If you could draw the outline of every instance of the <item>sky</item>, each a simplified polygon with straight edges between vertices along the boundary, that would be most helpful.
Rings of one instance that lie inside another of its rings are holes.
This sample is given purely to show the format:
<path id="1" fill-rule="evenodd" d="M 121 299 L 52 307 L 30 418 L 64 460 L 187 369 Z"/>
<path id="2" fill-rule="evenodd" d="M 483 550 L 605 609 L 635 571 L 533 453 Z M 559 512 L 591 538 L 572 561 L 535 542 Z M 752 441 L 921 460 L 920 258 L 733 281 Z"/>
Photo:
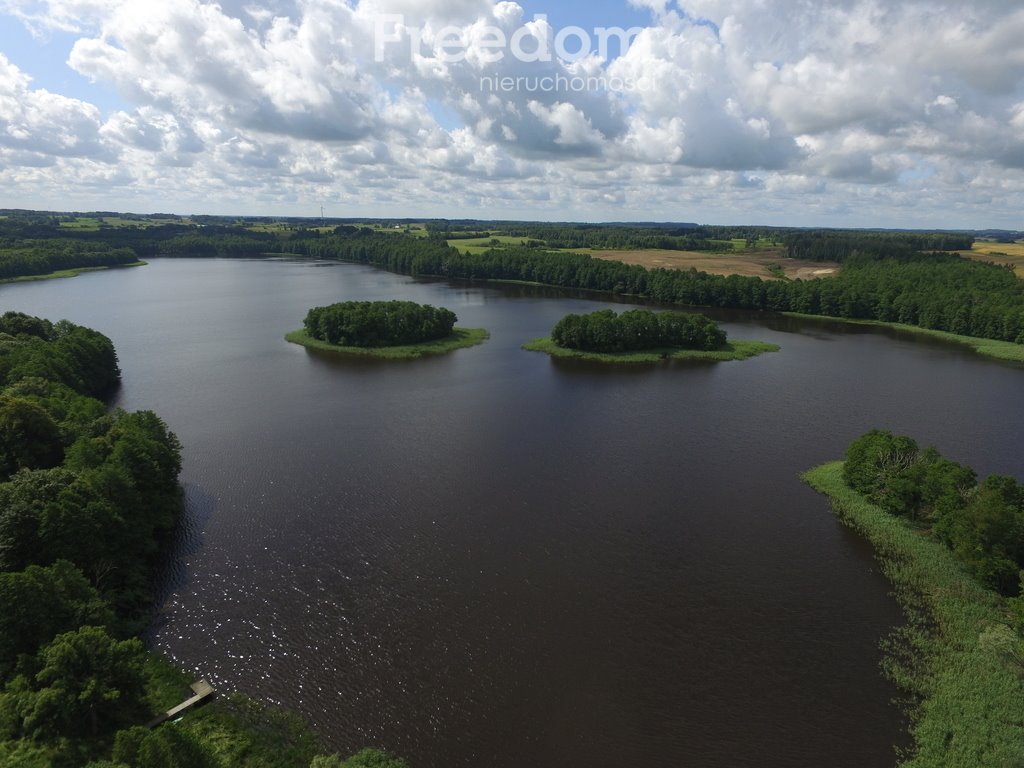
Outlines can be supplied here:
<path id="1" fill-rule="evenodd" d="M 422 217 L 591 221 L 693 221 L 712 224 L 1024 230 L 1024 0 L 996 0 L 366 0 L 0 0 L 0 208 L 152 213 L 312 216 L 355 217 Z"/>

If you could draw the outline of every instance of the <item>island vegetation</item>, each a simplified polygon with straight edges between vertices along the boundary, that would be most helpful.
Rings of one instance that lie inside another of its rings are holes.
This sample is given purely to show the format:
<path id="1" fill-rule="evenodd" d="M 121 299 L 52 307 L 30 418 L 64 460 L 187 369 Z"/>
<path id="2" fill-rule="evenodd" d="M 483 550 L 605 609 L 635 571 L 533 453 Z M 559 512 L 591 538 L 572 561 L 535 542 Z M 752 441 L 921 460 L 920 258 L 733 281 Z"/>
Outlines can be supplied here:
<path id="1" fill-rule="evenodd" d="M 779 350 L 777 345 L 746 341 L 728 342 L 726 333 L 716 322 L 700 314 L 669 311 L 656 313 L 648 310 L 630 310 L 617 314 L 613 310 L 605 309 L 582 315 L 569 314 L 557 322 L 549 337 L 536 339 L 523 345 L 526 350 L 544 352 L 554 356 L 608 362 L 644 363 L 673 359 L 732 360 L 749 358 L 763 352 Z"/>
<path id="2" fill-rule="evenodd" d="M 176 437 L 153 411 L 108 410 L 98 398 L 118 385 L 120 373 L 113 343 L 98 332 L 64 321 L 54 322 L 9 311 L 0 317 L 0 712 L 0 764 L 13 768 L 298 768 L 330 766 L 403 768 L 404 764 L 378 751 L 365 751 L 347 761 L 325 755 L 309 728 L 296 716 L 237 695 L 225 696 L 179 721 L 151 730 L 141 726 L 156 714 L 180 702 L 190 680 L 158 656 L 147 653 L 135 635 L 149 622 L 154 571 L 181 513 L 180 446 Z"/>
<path id="3" fill-rule="evenodd" d="M 457 319 L 455 314 L 448 309 L 395 300 L 391 301 L 348 301 L 310 309 L 304 321 L 304 328 L 311 337 L 334 345 L 362 347 L 376 347 L 406 345 L 441 339 L 450 335 Z"/>
<path id="4" fill-rule="evenodd" d="M 727 334 L 717 323 L 703 315 L 678 312 L 655 312 L 637 309 L 616 314 L 613 310 L 605 309 L 582 315 L 570 314 L 558 321 L 551 332 L 551 338 L 558 346 L 578 350 L 600 352 L 621 352 L 662 348 L 680 348 L 700 350 L 717 349 L 725 343 Z"/>
<path id="5" fill-rule="evenodd" d="M 315 349 L 352 354 L 388 358 L 409 358 L 441 353 L 482 343 L 489 335 L 482 329 L 455 328 L 456 315 L 448 309 L 419 304 L 409 301 L 348 301 L 308 310 L 303 329 L 286 334 L 286 340 Z"/>
<path id="6" fill-rule="evenodd" d="M 852 443 L 844 461 L 827 464 L 805 473 L 804 480 L 828 496 L 841 519 L 870 539 L 906 616 L 906 624 L 884 641 L 883 669 L 905 693 L 915 748 L 902 757 L 905 768 L 990 768 L 1022 764 L 1024 753 L 1024 602 L 1021 592 L 1024 557 L 1024 487 L 1012 477 L 992 475 L 980 481 L 971 469 L 943 457 L 933 448 L 921 450 L 911 438 L 875 429 Z"/>

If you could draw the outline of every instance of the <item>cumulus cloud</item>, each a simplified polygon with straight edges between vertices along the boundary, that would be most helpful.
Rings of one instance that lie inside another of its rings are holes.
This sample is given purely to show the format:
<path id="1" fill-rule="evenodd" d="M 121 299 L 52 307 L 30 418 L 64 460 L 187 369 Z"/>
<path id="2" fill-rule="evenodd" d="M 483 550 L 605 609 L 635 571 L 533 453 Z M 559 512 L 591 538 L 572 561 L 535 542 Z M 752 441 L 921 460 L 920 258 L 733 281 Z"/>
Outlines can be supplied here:
<path id="1" fill-rule="evenodd" d="M 100 138 L 101 121 L 98 109 L 90 104 L 41 89 L 31 89 L 29 78 L 0 52 L 0 146 L 15 150 L 32 164 L 40 161 L 33 156 L 93 157 L 99 159 L 111 159 L 112 157 Z"/>
<path id="2" fill-rule="evenodd" d="M 76 34 L 66 65 L 100 85 L 116 88 L 129 108 L 106 114 L 86 102 L 34 87 L 28 76 L 0 54 L 0 177 L 11 191 L 32 183 L 45 190 L 81 177 L 84 188 L 108 181 L 132 196 L 172 195 L 202 203 L 204 184 L 219 190 L 217 199 L 303 206 L 311 199 L 335 200 L 340 205 L 405 206 L 408 213 L 585 216 L 706 219 L 792 211 L 851 221 L 861 212 L 882 215 L 881 223 L 893 223 L 893 211 L 943 223 L 943 206 L 1012 218 L 1024 199 L 1024 12 L 998 0 L 835 0 L 811 5 L 803 0 L 627 0 L 651 19 L 622 54 L 605 61 L 596 50 L 549 56 L 561 32 L 509 0 L 170 0 L 153 5 L 117 0 L 0 0 L 0 12 L 19 19 L 37 33 L 50 28 Z"/>

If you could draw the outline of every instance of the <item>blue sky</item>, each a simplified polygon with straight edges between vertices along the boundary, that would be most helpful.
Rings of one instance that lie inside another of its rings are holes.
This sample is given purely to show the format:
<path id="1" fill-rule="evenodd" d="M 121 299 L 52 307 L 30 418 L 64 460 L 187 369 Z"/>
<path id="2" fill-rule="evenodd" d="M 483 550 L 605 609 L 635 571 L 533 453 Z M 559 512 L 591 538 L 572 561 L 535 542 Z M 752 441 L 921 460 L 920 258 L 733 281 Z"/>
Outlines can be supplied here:
<path id="1" fill-rule="evenodd" d="M 0 0 L 0 207 L 300 215 L 324 207 L 351 215 L 618 220 L 663 220 L 840 226 L 1024 228 L 1024 10 L 988 0 L 859 0 L 809 5 L 799 0 L 639 0 L 628 2 L 445 0 L 255 0 L 164 0 L 158 4 L 111 0 Z M 631 48 L 610 60 L 524 62 L 506 45 L 501 62 L 488 61 L 485 29 L 510 37 L 536 14 L 546 14 L 552 39 L 565 26 L 644 28 Z M 408 33 L 425 39 L 415 58 L 404 45 L 391 45 L 382 61 L 373 59 L 374 23 L 387 13 L 403 13 Z M 466 53 L 464 61 L 447 61 L 437 36 L 443 27 L 456 30 Z M 490 79 L 507 78 L 515 87 L 494 93 Z"/>
<path id="2" fill-rule="evenodd" d="M 52 29 L 35 35 L 17 19 L 7 15 L 0 22 L 0 51 L 23 71 L 32 77 L 34 86 L 75 98 L 92 102 L 105 111 L 126 108 L 127 104 L 119 98 L 115 92 L 96 83 L 92 83 L 67 65 L 66 61 L 72 46 L 80 35 Z"/>
<path id="3" fill-rule="evenodd" d="M 530 18 L 535 14 L 545 14 L 554 27 L 558 28 L 574 25 L 589 29 L 602 26 L 608 27 L 619 26 L 626 28 L 634 26 L 647 26 L 651 21 L 651 12 L 647 9 L 639 9 L 621 1 L 597 0 L 590 2 L 583 0 L 566 0 L 557 3 L 540 0 L 519 3 Z"/>

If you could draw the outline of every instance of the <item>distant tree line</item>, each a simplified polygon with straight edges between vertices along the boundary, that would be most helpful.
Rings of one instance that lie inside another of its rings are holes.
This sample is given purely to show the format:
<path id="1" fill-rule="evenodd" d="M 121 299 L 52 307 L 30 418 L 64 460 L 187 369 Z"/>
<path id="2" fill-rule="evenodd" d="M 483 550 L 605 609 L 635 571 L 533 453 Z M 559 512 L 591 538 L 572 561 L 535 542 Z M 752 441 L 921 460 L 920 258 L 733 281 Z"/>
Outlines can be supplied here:
<path id="1" fill-rule="evenodd" d="M 310 309 L 304 321 L 305 331 L 316 339 L 343 346 L 374 347 L 405 345 L 444 338 L 452 334 L 456 315 L 448 309 L 395 300 L 391 301 L 350 301 Z"/>
<path id="2" fill-rule="evenodd" d="M 911 258 L 922 251 L 948 251 L 971 250 L 974 240 L 972 235 L 960 233 L 873 232 L 818 230 L 796 230 L 785 233 L 781 239 L 786 246 L 788 257 L 809 260 L 843 262 L 856 255 L 873 258 Z"/>
<path id="3" fill-rule="evenodd" d="M 715 242 L 708 233 L 700 229 L 683 227 L 663 228 L 652 228 L 632 226 L 570 224 L 521 223 L 498 226 L 493 230 L 505 235 L 541 242 L 550 248 L 567 249 L 599 249 L 610 250 L 633 249 L 655 249 L 709 251 L 728 251 L 733 249 L 732 242 Z"/>
<path id="4" fill-rule="evenodd" d="M 621 352 L 671 347 L 706 350 L 719 349 L 726 341 L 726 333 L 711 319 L 699 314 L 672 312 L 657 313 L 646 310 L 631 310 L 617 314 L 609 309 L 581 315 L 569 314 L 557 322 L 551 333 L 551 338 L 557 345 L 572 349 L 600 352 Z"/>
<path id="5" fill-rule="evenodd" d="M 154 226 L 122 226 L 95 232 L 60 229 L 50 217 L 0 218 L 0 266 L 5 254 L 35 247 L 33 237 L 46 235 L 45 248 L 56 251 L 76 242 L 86 249 L 130 249 L 137 256 L 157 255 L 250 257 L 271 253 L 357 261 L 401 273 L 452 278 L 513 280 L 639 296 L 674 304 L 794 312 L 902 323 L 960 334 L 1024 343 L 1024 283 L 1008 268 L 974 262 L 942 250 L 924 253 L 920 249 L 970 248 L 971 236 L 954 233 L 879 232 L 722 227 L 587 225 L 504 223 L 500 231 L 531 238 L 530 247 L 517 246 L 497 248 L 479 255 L 462 254 L 446 244 L 444 223 L 431 223 L 427 239 L 341 224 L 330 234 L 309 227 L 269 232 L 256 231 L 214 219 L 203 226 L 178 222 Z M 763 281 L 756 277 L 720 276 L 689 270 L 649 269 L 572 253 L 545 251 L 534 237 L 553 243 L 640 247 L 651 237 L 698 238 L 707 241 L 746 236 L 750 242 L 762 237 L 784 241 L 794 257 L 842 261 L 843 269 L 832 278 Z M 45 270 L 42 262 L 33 266 L 19 263 L 12 271 Z M 468 230 L 474 223 L 451 223 L 450 228 Z M 131 259 L 126 251 L 116 258 Z"/>
<path id="6" fill-rule="evenodd" d="M 891 514 L 902 517 L 931 530 L 938 539 L 945 543 L 967 571 L 981 583 L 1008 596 L 1019 595 L 1024 564 L 1024 487 L 1012 477 L 992 475 L 979 482 L 973 470 L 943 457 L 933 447 L 921 450 L 913 439 L 881 430 L 872 430 L 854 441 L 847 449 L 843 475 L 845 483 Z"/>
<path id="7" fill-rule="evenodd" d="M 1009 268 L 972 261 L 949 253 L 932 253 L 893 258 L 851 257 L 836 276 L 812 280 L 770 281 L 734 275 L 726 277 L 690 270 L 652 269 L 575 254 L 514 247 L 491 250 L 479 255 L 467 255 L 430 239 L 372 234 L 355 237 L 332 236 L 315 239 L 299 239 L 289 244 L 295 253 L 319 258 L 347 260 L 370 264 L 399 273 L 450 278 L 514 280 L 643 297 L 674 304 L 803 313 L 902 323 L 959 334 L 1024 343 L 1024 283 Z"/>

